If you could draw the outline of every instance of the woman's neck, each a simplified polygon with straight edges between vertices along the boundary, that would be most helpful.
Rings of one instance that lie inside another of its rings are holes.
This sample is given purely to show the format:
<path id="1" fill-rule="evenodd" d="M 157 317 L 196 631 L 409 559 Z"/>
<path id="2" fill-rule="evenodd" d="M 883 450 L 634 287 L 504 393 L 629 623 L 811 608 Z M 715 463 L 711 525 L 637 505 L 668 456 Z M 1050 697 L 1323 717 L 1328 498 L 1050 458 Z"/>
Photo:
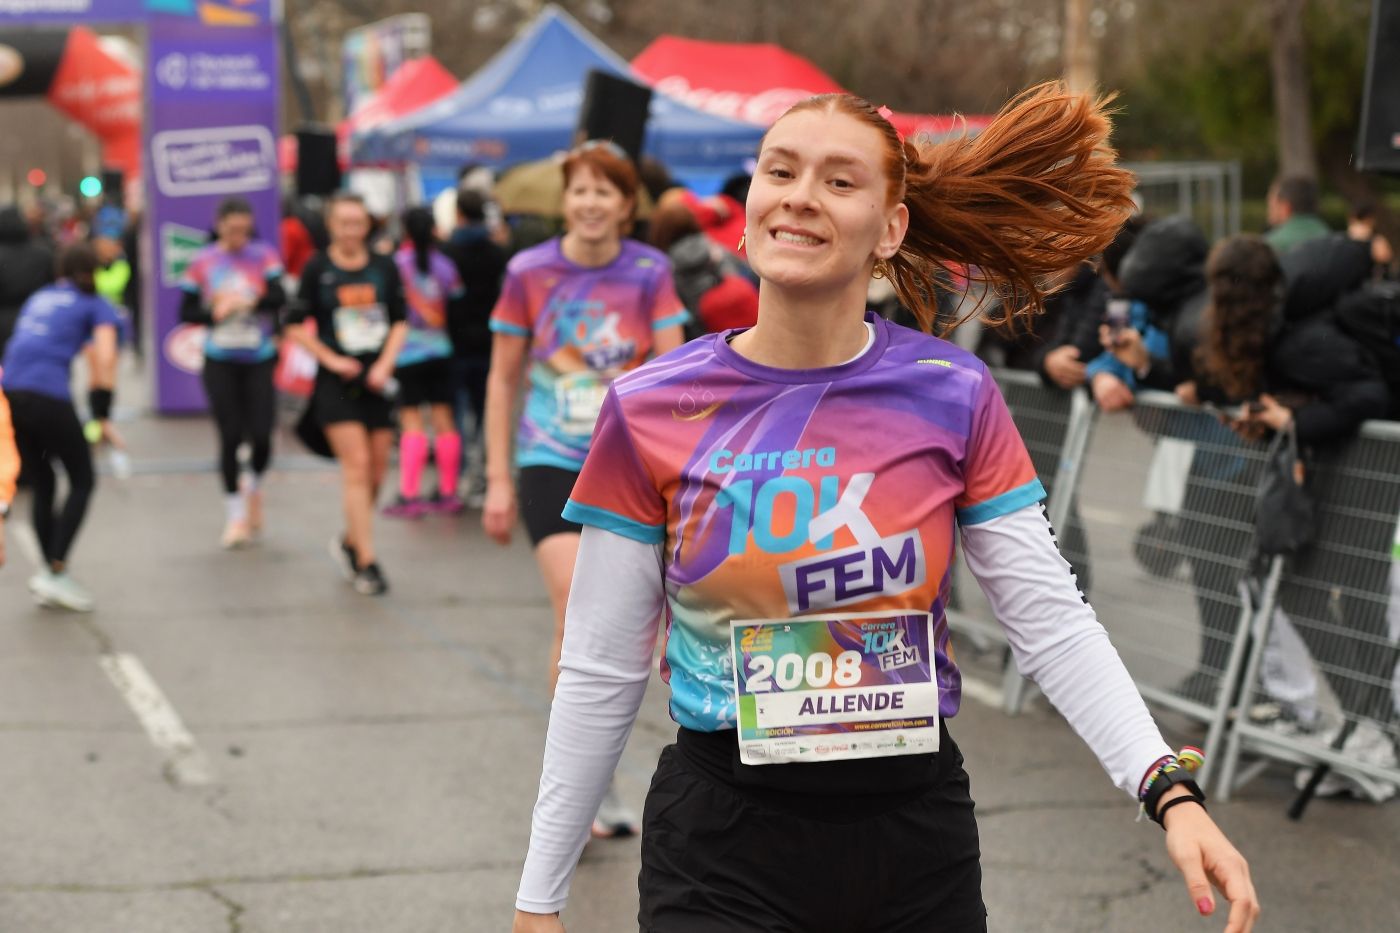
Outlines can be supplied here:
<path id="1" fill-rule="evenodd" d="M 764 281 L 760 286 L 758 321 L 753 327 L 734 338 L 730 345 L 740 354 L 758 364 L 781 369 L 816 369 L 840 365 L 855 358 L 866 345 L 870 333 L 864 323 L 864 290 L 847 289 L 838 294 L 813 295 L 809 293 L 794 293 Z"/>
<path id="2" fill-rule="evenodd" d="M 620 239 L 597 241 L 585 241 L 566 233 L 561 240 L 561 249 L 565 258 L 576 265 L 587 267 L 601 267 L 609 264 L 620 254 L 622 245 Z"/>
<path id="3" fill-rule="evenodd" d="M 368 262 L 369 252 L 365 244 L 346 244 L 331 243 L 327 250 L 329 257 L 339 266 L 354 268 L 364 265 Z"/>

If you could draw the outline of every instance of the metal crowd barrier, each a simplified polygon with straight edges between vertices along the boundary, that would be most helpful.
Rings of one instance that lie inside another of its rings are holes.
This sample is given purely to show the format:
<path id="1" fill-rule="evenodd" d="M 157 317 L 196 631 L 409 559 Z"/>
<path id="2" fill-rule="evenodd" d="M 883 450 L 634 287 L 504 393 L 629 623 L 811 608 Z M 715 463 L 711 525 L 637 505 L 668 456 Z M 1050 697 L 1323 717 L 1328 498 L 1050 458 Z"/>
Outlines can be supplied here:
<path id="1" fill-rule="evenodd" d="M 995 374 L 1050 497 L 1046 505 L 1065 554 L 1145 699 L 1205 724 L 1206 783 L 1217 768 L 1224 797 L 1262 766 L 1240 771 L 1242 755 L 1259 754 L 1268 762 L 1325 763 L 1345 775 L 1400 785 L 1389 741 L 1394 735 L 1400 684 L 1397 668 L 1400 614 L 1400 425 L 1374 421 L 1349 443 L 1323 453 L 1311 467 L 1310 488 L 1318 514 L 1316 540 L 1298 559 L 1263 562 L 1254 556 L 1255 493 L 1265 464 L 1265 446 L 1245 443 L 1208 412 L 1184 406 L 1168 393 L 1142 392 L 1131 412 L 1099 417 L 1086 395 L 1048 389 L 1032 374 L 1001 371 Z M 960 585 L 960 611 L 949 613 L 953 627 L 979 641 L 1003 638 L 986 605 Z M 1008 662 L 1002 704 L 1013 715 L 1026 699 L 1026 685 Z M 1316 706 L 1322 716 L 1309 730 L 1288 717 L 1261 718 L 1282 706 L 1290 710 Z"/>

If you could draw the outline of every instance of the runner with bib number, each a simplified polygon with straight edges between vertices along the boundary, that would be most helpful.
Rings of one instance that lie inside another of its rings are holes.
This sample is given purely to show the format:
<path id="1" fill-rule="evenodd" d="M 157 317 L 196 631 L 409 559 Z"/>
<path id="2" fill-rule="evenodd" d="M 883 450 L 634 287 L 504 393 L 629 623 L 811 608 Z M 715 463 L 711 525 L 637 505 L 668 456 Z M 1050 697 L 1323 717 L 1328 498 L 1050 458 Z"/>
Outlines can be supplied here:
<path id="1" fill-rule="evenodd" d="M 528 855 L 516 904 L 515 933 L 556 933 L 588 822 L 619 759 L 649 682 L 660 619 L 664 619 L 662 674 L 678 739 L 663 751 L 647 798 L 642 829 L 639 926 L 644 933 L 815 931 L 984 933 L 987 923 L 970 781 L 947 724 L 959 711 L 962 690 L 945 613 L 956 534 L 1023 671 L 1035 679 L 1119 785 L 1167 830 L 1168 847 L 1201 914 L 1212 913 L 1211 881 L 1231 899 L 1231 933 L 1250 930 L 1258 906 L 1244 861 L 1210 820 L 1190 773 L 1200 753 L 1171 755 L 1106 634 L 1078 590 L 1041 507 L 1044 491 L 988 367 L 953 344 L 863 313 L 871 274 L 886 276 L 925 329 L 932 323 L 943 264 L 971 265 L 1014 317 L 1033 316 L 1046 297 L 1038 283 L 1103 249 L 1131 209 L 1132 176 L 1114 165 L 1103 104 L 1048 84 L 1013 101 L 974 141 L 956 137 L 921 149 L 900 139 L 885 112 L 852 95 L 823 95 L 795 105 L 766 132 L 746 206 L 746 251 L 761 282 L 757 325 L 700 338 L 612 382 L 565 517 L 583 525 Z"/>
<path id="2" fill-rule="evenodd" d="M 489 326 L 494 334 L 486 404 L 487 491 L 482 526 L 499 543 L 508 544 L 516 521 L 518 501 L 554 611 L 556 625 L 549 683 L 554 684 L 565 609 L 578 546 L 580 525 L 561 516 L 582 465 L 608 388 L 614 378 L 641 365 L 651 355 L 679 347 L 688 315 L 675 292 L 668 260 L 660 251 L 625 237 L 635 214 L 638 175 L 623 151 L 609 143 L 591 143 L 574 150 L 564 162 L 563 210 L 567 231 L 563 236 L 517 254 L 511 261 Z M 594 829 L 599 836 L 629 832 L 633 819 L 610 799 Z M 511 431 L 518 393 L 526 377 L 530 385 L 517 431 Z M 512 433 L 519 472 L 519 500 L 511 469 Z"/>
<path id="3" fill-rule="evenodd" d="M 263 525 L 261 480 L 270 463 L 275 411 L 274 373 L 277 355 L 278 316 L 287 301 L 281 283 L 283 266 L 274 247 L 254 237 L 254 215 L 250 203 L 234 196 L 221 203 L 216 213 L 216 240 L 196 253 L 182 276 L 181 320 L 188 324 L 202 325 L 207 329 L 202 377 L 219 438 L 221 475 L 225 497 L 225 525 L 220 544 L 228 549 L 246 546 Z M 245 441 L 250 444 L 251 472 L 241 489 L 238 449 Z"/>

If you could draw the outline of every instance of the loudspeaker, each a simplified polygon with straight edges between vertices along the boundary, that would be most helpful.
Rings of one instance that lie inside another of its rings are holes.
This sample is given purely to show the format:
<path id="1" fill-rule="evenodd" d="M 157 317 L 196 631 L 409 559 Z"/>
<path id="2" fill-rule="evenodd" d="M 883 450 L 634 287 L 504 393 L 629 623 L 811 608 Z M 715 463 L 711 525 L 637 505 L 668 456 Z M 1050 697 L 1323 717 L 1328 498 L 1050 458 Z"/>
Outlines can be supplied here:
<path id="1" fill-rule="evenodd" d="M 103 192 L 111 203 L 121 204 L 124 196 L 124 173 L 120 168 L 103 167 L 100 174 L 101 183 Z"/>
<path id="2" fill-rule="evenodd" d="M 649 87 L 606 72 L 591 70 L 588 75 L 578 126 L 579 141 L 594 139 L 612 140 L 636 162 L 640 160 L 652 92 Z"/>
<path id="3" fill-rule="evenodd" d="M 296 189 L 299 196 L 327 196 L 338 190 L 341 183 L 341 174 L 337 156 L 337 142 L 334 132 L 328 129 L 302 128 L 296 131 L 297 148 Z"/>
<path id="4" fill-rule="evenodd" d="M 1393 173 L 1400 173 L 1400 0 L 1373 0 L 1372 20 L 1356 164 L 1357 170 Z"/>

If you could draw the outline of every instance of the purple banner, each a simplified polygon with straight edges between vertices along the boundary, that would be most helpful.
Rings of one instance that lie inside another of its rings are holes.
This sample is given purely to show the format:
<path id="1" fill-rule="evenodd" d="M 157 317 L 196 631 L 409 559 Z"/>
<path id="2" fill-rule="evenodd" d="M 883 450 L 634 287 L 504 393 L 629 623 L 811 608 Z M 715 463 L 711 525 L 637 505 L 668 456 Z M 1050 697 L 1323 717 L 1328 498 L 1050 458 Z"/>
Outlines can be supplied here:
<path id="1" fill-rule="evenodd" d="M 204 330 L 179 323 L 180 277 L 192 254 L 204 243 L 219 203 L 228 196 L 238 195 L 252 203 L 260 236 L 277 243 L 280 215 L 276 137 L 279 79 L 276 28 L 266 21 L 248 28 L 217 28 L 195 21 L 158 16 L 151 19 L 149 34 L 149 116 L 147 164 L 150 205 L 148 229 L 154 248 L 149 280 L 153 281 L 157 408 L 163 413 L 191 413 L 206 410 L 200 377 Z"/>

